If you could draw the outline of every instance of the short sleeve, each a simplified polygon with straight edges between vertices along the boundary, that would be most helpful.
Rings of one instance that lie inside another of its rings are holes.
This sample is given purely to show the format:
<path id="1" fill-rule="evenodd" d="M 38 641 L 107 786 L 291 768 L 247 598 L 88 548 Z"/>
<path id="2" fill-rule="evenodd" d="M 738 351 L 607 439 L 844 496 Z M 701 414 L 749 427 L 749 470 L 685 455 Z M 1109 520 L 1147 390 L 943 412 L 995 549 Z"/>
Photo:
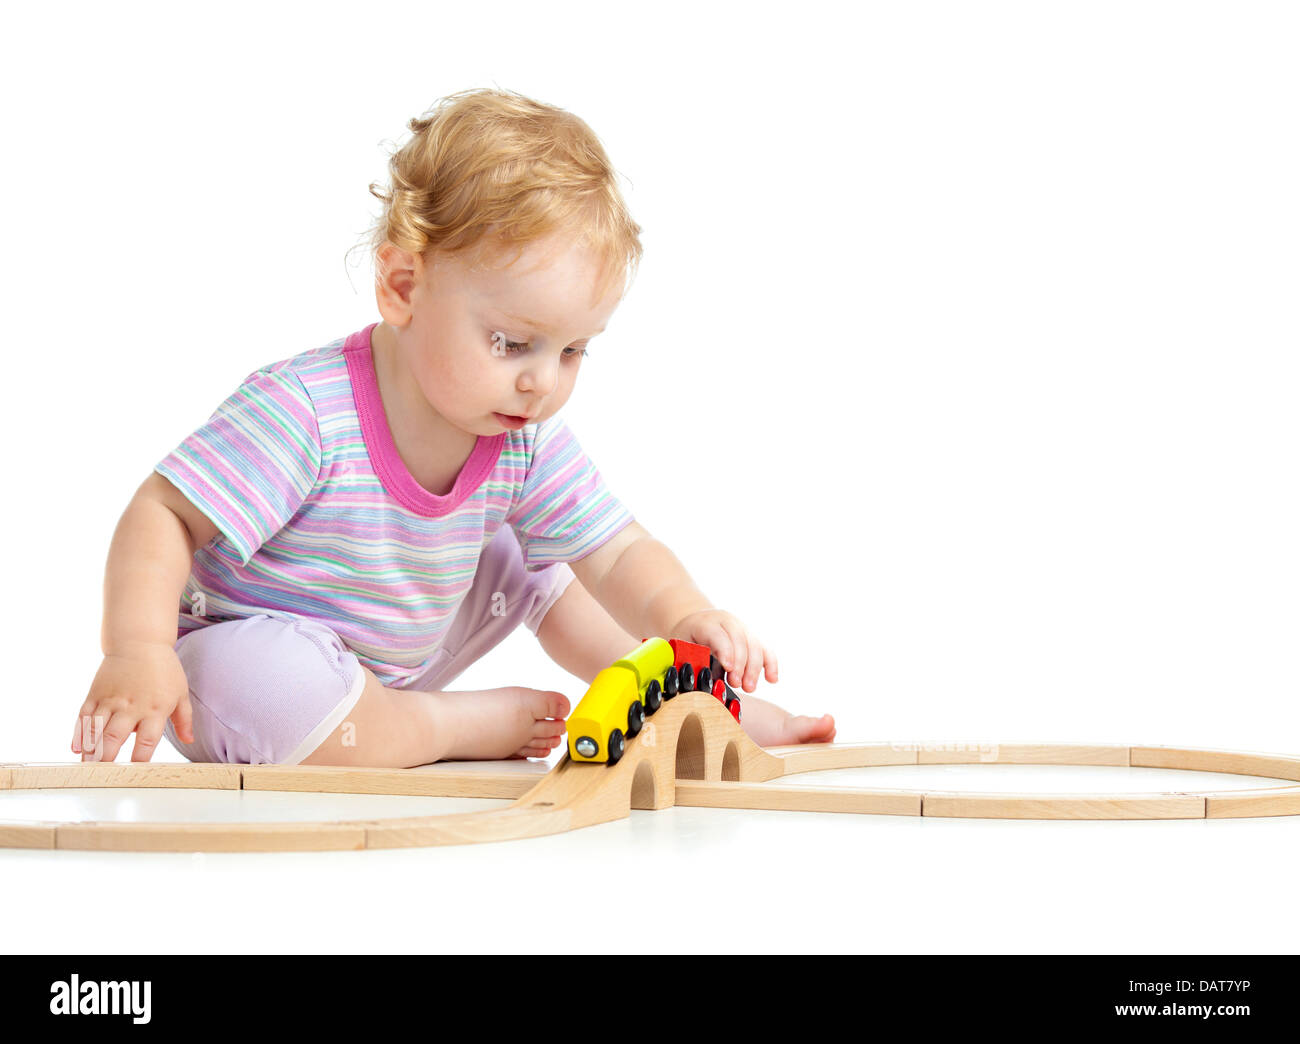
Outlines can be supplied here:
<path id="1" fill-rule="evenodd" d="M 526 570 L 533 573 L 556 562 L 572 562 L 590 554 L 634 520 L 626 508 L 611 494 L 593 463 L 589 460 L 566 425 L 556 416 L 537 426 L 523 489 L 506 520 L 514 529 L 524 556 Z"/>
<path id="2" fill-rule="evenodd" d="M 217 409 L 211 417 L 153 469 L 168 479 L 212 521 L 245 565 L 260 546 L 283 527 L 299 509 L 314 486 L 320 470 L 322 452 L 315 407 L 300 378 L 288 369 L 272 366 L 252 374 Z"/>

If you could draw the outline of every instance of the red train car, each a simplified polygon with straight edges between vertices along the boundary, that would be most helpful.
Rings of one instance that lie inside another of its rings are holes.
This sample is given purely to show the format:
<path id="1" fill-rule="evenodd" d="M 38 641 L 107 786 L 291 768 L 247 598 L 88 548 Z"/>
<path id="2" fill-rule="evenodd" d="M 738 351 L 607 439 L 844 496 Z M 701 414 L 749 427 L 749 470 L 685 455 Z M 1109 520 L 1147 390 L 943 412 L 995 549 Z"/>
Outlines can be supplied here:
<path id="1" fill-rule="evenodd" d="M 726 683 L 722 666 L 708 647 L 676 639 L 668 639 L 674 654 L 674 668 L 670 670 L 664 686 L 664 695 L 666 699 L 685 691 L 700 691 L 709 692 L 721 701 L 739 724 L 741 714 L 740 699 Z"/>

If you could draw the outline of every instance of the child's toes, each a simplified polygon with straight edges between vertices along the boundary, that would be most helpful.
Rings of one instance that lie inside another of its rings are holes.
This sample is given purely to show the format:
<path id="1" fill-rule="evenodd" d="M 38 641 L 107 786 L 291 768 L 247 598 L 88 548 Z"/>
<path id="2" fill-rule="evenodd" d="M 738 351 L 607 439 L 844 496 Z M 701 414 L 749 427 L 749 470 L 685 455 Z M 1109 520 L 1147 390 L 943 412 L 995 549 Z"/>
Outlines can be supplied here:
<path id="1" fill-rule="evenodd" d="M 549 719 L 563 719 L 568 716 L 570 709 L 569 700 L 561 693 L 553 691 L 537 690 L 531 707 L 534 718 L 538 720 Z"/>
<path id="2" fill-rule="evenodd" d="M 564 735 L 566 731 L 566 722 L 547 719 L 536 720 L 533 727 L 533 740 L 549 740 Z"/>
<path id="3" fill-rule="evenodd" d="M 794 732 L 795 738 L 794 742 L 801 743 L 828 742 L 832 739 L 835 733 L 833 716 L 825 714 L 818 718 L 813 718 L 809 716 L 796 716 L 791 719 L 790 726 Z"/>
<path id="4" fill-rule="evenodd" d="M 521 756 L 532 757 L 546 757 L 565 740 L 559 735 L 535 735 L 527 740 L 519 752 Z"/>
<path id="5" fill-rule="evenodd" d="M 570 704 L 568 699 L 562 693 L 555 692 L 548 694 L 552 697 L 548 707 L 547 717 L 561 720 L 567 718 L 570 712 Z"/>

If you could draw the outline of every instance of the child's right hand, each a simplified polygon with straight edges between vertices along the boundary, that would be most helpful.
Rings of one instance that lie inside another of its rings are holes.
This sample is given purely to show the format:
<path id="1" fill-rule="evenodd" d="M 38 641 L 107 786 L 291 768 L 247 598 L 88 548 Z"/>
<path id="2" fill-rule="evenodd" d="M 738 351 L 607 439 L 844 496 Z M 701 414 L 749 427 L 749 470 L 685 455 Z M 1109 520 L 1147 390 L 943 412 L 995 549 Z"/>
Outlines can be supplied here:
<path id="1" fill-rule="evenodd" d="M 193 743 L 192 714 L 187 678 L 179 658 L 173 647 L 167 644 L 139 643 L 125 651 L 105 656 L 79 713 L 72 744 L 72 753 L 80 753 L 83 761 L 114 761 L 118 752 L 132 732 L 138 731 L 131 758 L 132 762 L 149 761 L 162 736 L 166 719 L 171 716 L 178 738 L 184 743 Z"/>

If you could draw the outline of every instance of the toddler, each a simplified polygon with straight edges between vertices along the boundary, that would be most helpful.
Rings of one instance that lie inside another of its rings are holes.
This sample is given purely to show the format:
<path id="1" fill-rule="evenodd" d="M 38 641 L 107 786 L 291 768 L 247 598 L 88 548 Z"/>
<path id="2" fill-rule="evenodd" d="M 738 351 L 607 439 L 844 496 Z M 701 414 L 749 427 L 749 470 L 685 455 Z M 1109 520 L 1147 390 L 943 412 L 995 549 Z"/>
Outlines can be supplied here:
<path id="1" fill-rule="evenodd" d="M 451 692 L 446 684 L 523 623 L 555 662 L 587 682 L 649 635 L 682 638 L 714 649 L 732 686 L 752 694 L 760 675 L 778 681 L 774 653 L 738 617 L 710 605 L 668 547 L 655 540 L 615 498 L 558 414 L 572 393 L 589 343 L 605 329 L 641 256 L 641 245 L 602 145 L 582 119 L 510 92 L 480 89 L 454 94 L 408 125 L 414 137 L 392 156 L 383 210 L 371 238 L 379 321 L 334 342 L 264 366 L 249 376 L 203 425 L 160 462 L 136 493 L 115 530 L 106 570 L 102 662 L 79 712 L 71 749 L 85 760 L 112 760 L 134 732 L 133 761 L 148 761 L 163 735 L 191 761 L 412 767 L 446 759 L 545 757 L 562 741 L 570 703 L 562 693 L 521 687 Z M 750 695 L 743 700 L 742 726 L 760 745 L 830 741 L 833 719 L 794 716 Z"/>

